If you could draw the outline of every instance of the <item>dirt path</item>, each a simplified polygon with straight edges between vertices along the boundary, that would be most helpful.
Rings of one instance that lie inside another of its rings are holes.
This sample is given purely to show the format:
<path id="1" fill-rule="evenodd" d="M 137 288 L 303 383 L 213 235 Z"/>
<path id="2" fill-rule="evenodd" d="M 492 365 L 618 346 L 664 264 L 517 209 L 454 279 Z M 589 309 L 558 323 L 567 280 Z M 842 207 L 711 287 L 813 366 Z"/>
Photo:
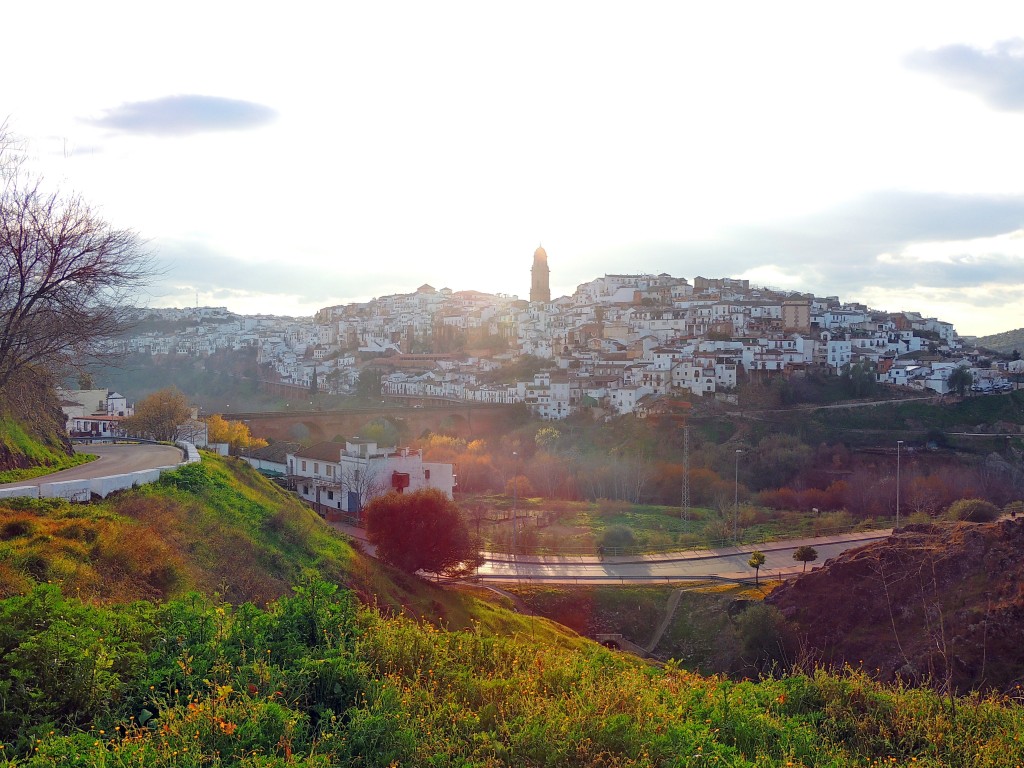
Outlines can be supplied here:
<path id="1" fill-rule="evenodd" d="M 684 588 L 680 588 L 673 591 L 667 602 L 665 615 L 653 635 L 645 649 L 648 654 L 651 654 L 657 646 L 668 627 L 673 619 L 682 595 Z"/>

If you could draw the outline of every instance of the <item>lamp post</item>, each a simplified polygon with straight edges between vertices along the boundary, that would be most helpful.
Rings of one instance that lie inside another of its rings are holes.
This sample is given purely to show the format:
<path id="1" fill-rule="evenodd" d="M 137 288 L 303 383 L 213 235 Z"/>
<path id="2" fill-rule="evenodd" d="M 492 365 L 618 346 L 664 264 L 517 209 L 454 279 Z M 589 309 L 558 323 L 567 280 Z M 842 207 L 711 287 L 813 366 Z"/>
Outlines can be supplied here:
<path id="1" fill-rule="evenodd" d="M 513 503 L 512 550 L 514 556 L 516 553 L 517 513 L 517 479 L 516 475 L 517 465 L 517 452 L 512 452 L 513 462 L 513 476 L 512 480 L 513 486 Z"/>
<path id="2" fill-rule="evenodd" d="M 901 447 L 905 441 L 899 440 L 897 442 L 897 473 L 896 496 L 896 513 L 895 528 L 899 529 L 900 509 L 900 496 L 901 474 Z"/>
<path id="3" fill-rule="evenodd" d="M 733 531 L 734 537 L 734 542 L 738 542 L 738 460 L 743 451 L 736 448 L 735 455 L 734 480 L 734 527 Z"/>

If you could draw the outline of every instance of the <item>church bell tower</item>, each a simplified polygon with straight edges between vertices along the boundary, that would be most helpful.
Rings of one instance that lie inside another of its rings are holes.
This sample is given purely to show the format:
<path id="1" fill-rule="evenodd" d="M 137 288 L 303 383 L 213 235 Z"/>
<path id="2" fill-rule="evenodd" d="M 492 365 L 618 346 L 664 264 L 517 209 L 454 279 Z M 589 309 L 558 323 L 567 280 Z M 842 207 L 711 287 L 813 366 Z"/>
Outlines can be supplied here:
<path id="1" fill-rule="evenodd" d="M 547 303 L 551 301 L 549 282 L 549 276 L 550 272 L 547 261 L 547 255 L 543 247 L 538 247 L 535 252 L 531 272 L 531 280 L 530 301 Z"/>

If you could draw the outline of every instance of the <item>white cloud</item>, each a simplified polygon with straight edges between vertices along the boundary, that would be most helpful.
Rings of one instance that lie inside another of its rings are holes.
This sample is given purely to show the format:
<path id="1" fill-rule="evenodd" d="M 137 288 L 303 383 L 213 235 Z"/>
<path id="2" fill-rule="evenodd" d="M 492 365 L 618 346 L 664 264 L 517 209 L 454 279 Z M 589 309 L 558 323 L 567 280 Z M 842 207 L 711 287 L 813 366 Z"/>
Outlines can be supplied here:
<path id="1" fill-rule="evenodd" d="M 283 13 L 274 5 L 183 1 L 172 7 L 114 1 L 102 14 L 80 3 L 17 4 L 4 14 L 9 27 L 49 31 L 45 56 L 35 35 L 8 35 L 4 51 L 11 61 L 31 62 L 31 76 L 5 81 L 5 106 L 15 129 L 31 138 L 38 163 L 51 179 L 79 190 L 119 226 L 133 226 L 156 243 L 194 243 L 198 257 L 172 248 L 165 257 L 184 271 L 174 282 L 236 306 L 264 299 L 282 311 L 408 290 L 422 283 L 527 295 L 531 253 L 541 239 L 551 255 L 552 287 L 562 293 L 604 272 L 638 271 L 745 276 L 775 285 L 862 298 L 870 288 L 884 306 L 920 295 L 906 286 L 932 286 L 960 312 L 953 285 L 987 294 L 1000 278 L 1017 285 L 1019 250 L 1006 234 L 1024 227 L 1024 160 L 1019 113 L 989 109 L 981 99 L 1013 103 L 1017 53 L 1006 41 L 1009 2 L 954 4 L 922 2 L 680 4 L 522 3 L 506 6 L 470 2 L 304 5 Z M 907 68 L 907 57 L 916 51 L 943 52 L 958 45 L 969 53 L 956 64 L 921 58 L 931 78 Z M 175 109 L 167 94 L 213 94 L 233 102 L 200 103 L 197 114 Z M 973 100 L 945 86 L 970 61 Z M 98 115 L 112 125 L 83 124 L 80 117 Z M 251 104 L 244 120 L 228 109 Z M 210 130 L 259 124 L 261 130 Z"/>

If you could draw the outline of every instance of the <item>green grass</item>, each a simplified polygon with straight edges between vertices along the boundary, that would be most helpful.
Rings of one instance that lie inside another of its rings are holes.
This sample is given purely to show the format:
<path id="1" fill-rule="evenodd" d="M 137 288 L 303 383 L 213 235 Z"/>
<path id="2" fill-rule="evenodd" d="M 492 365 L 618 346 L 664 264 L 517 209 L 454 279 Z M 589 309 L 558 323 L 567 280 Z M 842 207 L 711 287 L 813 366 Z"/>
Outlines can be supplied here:
<path id="1" fill-rule="evenodd" d="M 0 606 L 0 766 L 333 766 L 656 766 L 679 765 L 780 766 L 1000 766 L 1024 763 L 1024 709 L 1014 700 L 976 695 L 950 700 L 927 691 L 879 684 L 855 669 L 835 674 L 814 670 L 777 679 L 739 682 L 687 672 L 684 664 L 709 672 L 726 671 L 718 660 L 747 651 L 725 606 L 750 596 L 737 591 L 685 596 L 659 652 L 680 659 L 660 669 L 605 650 L 538 616 L 514 614 L 469 592 L 449 590 L 381 567 L 363 557 L 311 511 L 237 460 L 204 456 L 204 461 L 169 474 L 159 483 L 86 506 L 51 500 L 16 500 L 0 506 L 0 585 L 21 584 Z M 536 605 L 580 607 L 580 617 L 647 642 L 671 590 L 597 589 L 585 596 L 536 587 Z M 240 604 L 248 595 L 267 606 Z M 337 590 L 339 580 L 357 591 Z"/>
<path id="2" fill-rule="evenodd" d="M 22 481 L 79 465 L 94 460 L 95 456 L 87 454 L 75 454 L 69 455 L 59 450 L 54 446 L 46 445 L 30 435 L 20 423 L 10 419 L 0 418 L 0 445 L 10 454 L 17 457 L 30 466 L 0 471 L 0 484 Z"/>
<path id="3" fill-rule="evenodd" d="M 262 609 L 191 596 L 160 605 L 142 603 L 120 608 L 101 608 L 62 598 L 51 588 L 41 587 L 26 597 L 0 602 L 3 632 L 0 676 L 8 705 L 0 718 L 0 766 L 273 766 L 604 766 L 609 768 L 704 765 L 747 766 L 1014 766 L 1024 761 L 1024 707 L 1010 699 L 973 695 L 951 700 L 929 691 L 881 685 L 855 669 L 832 674 L 819 670 L 772 679 L 739 682 L 693 674 L 672 663 L 661 670 L 589 643 L 565 644 L 523 634 L 495 635 L 476 628 L 456 632 L 358 607 L 351 597 L 320 581 L 297 584 L 294 595 Z"/>
<path id="4" fill-rule="evenodd" d="M 61 500 L 15 499 L 0 501 L 0 598 L 22 594 L 41 582 L 56 582 L 65 593 L 94 601 L 124 603 L 139 599 L 167 600 L 197 589 L 206 594 L 218 594 L 232 602 L 264 604 L 289 594 L 293 585 L 306 578 L 317 578 L 349 587 L 365 602 L 388 614 L 428 617 L 438 625 L 458 629 L 478 625 L 515 632 L 534 629 L 523 618 L 499 609 L 476 594 L 455 592 L 387 567 L 353 549 L 352 543 L 292 495 L 261 476 L 243 461 L 203 453 L 203 461 L 164 475 L 158 483 L 112 495 L 107 500 L 78 505 Z"/>

